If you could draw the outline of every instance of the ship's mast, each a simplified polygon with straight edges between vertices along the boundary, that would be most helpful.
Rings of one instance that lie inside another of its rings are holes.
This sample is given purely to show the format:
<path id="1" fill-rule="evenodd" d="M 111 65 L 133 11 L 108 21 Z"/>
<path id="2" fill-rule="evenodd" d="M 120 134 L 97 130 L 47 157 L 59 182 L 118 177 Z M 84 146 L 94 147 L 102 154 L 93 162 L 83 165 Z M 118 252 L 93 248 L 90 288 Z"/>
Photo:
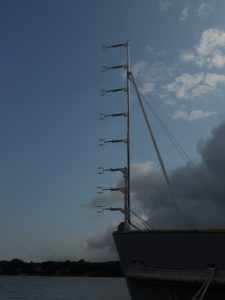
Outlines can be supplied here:
<path id="1" fill-rule="evenodd" d="M 120 117 L 122 116 L 126 118 L 126 138 L 118 139 L 110 139 L 108 140 L 104 139 L 100 139 L 100 145 L 102 146 L 108 143 L 122 143 L 126 144 L 126 166 L 119 168 L 112 168 L 106 169 L 102 167 L 99 167 L 99 173 L 104 173 L 105 171 L 109 171 L 114 172 L 118 171 L 122 173 L 124 180 L 124 186 L 114 188 L 110 187 L 111 188 L 98 187 L 99 193 L 101 193 L 107 190 L 112 191 L 119 191 L 123 193 L 124 201 L 124 205 L 123 209 L 116 209 L 124 213 L 124 229 L 129 231 L 130 225 L 130 214 L 131 210 L 130 205 L 130 82 L 129 78 L 130 70 L 130 50 L 129 41 L 124 42 L 116 44 L 108 45 L 103 46 L 103 50 L 113 49 L 118 48 L 125 48 L 126 62 L 127 63 L 120 65 L 109 66 L 105 66 L 101 69 L 104 71 L 111 70 L 124 69 L 126 72 L 126 87 L 110 89 L 108 90 L 102 90 L 102 95 L 107 95 L 105 94 L 111 93 L 124 92 L 126 95 L 126 111 L 117 113 L 105 114 L 100 114 L 100 119 L 102 120 L 108 117 Z"/>
<path id="2" fill-rule="evenodd" d="M 129 41 L 127 41 L 126 47 L 127 63 L 126 74 L 127 92 L 127 208 L 128 216 L 127 214 L 128 219 L 128 223 L 130 223 L 130 82 L 129 78 L 130 70 L 130 48 Z"/>
<path id="3" fill-rule="evenodd" d="M 127 42 L 122 43 L 103 46 L 103 50 L 111 49 L 116 48 L 125 48 L 126 62 L 125 64 L 116 65 L 112 66 L 104 66 L 103 71 L 111 70 L 124 69 L 126 72 L 126 86 L 102 91 L 102 95 L 105 95 L 109 93 L 113 93 L 122 92 L 126 94 L 126 111 L 117 113 L 105 114 L 101 114 L 100 117 L 101 121 L 107 117 L 126 117 L 126 137 L 121 139 L 100 139 L 100 145 L 102 146 L 108 143 L 122 143 L 126 144 L 126 167 L 105 169 L 101 167 L 99 169 L 101 174 L 107 171 L 112 171 L 110 172 L 118 171 L 122 173 L 124 180 L 124 185 L 120 187 L 112 188 L 114 187 L 106 188 L 102 187 L 98 187 L 99 191 L 97 192 L 101 193 L 105 191 L 119 191 L 123 193 L 124 199 L 124 208 L 103 208 L 101 205 L 102 210 L 108 210 L 119 211 L 123 212 L 124 216 L 124 229 L 129 230 L 131 226 L 136 228 L 131 222 L 130 216 L 132 212 L 140 221 L 141 217 L 136 214 L 131 208 L 130 197 L 130 82 L 134 88 L 145 121 L 161 168 L 167 185 L 169 194 L 177 213 L 178 219 L 180 226 L 184 227 L 183 219 L 182 219 L 179 207 L 172 189 L 168 175 L 161 155 L 151 126 L 146 113 L 141 95 L 140 93 L 133 75 L 130 69 L 130 48 L 129 41 L 125 41 Z M 152 228 L 146 221 L 142 220 L 147 227 Z"/>

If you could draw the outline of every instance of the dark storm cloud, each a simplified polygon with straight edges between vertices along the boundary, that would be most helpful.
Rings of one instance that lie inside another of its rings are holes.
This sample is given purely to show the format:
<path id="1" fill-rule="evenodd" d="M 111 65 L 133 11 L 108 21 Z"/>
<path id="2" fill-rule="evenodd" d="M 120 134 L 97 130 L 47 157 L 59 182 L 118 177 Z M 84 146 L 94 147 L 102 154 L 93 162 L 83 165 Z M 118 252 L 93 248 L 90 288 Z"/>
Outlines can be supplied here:
<path id="1" fill-rule="evenodd" d="M 208 139 L 199 141 L 197 147 L 198 151 L 201 156 L 201 161 L 195 165 L 200 175 L 197 181 L 196 177 L 187 165 L 180 167 L 169 172 L 171 184 L 186 228 L 225 228 L 225 122 L 214 129 Z M 155 228 L 177 228 L 177 218 L 175 209 L 169 195 L 168 190 L 161 172 L 149 162 L 133 166 L 133 173 L 131 185 L 132 201 L 133 208 L 141 215 L 145 217 Z M 113 202 L 114 206 L 118 205 L 118 199 L 112 192 L 110 196 L 104 195 L 93 200 L 92 204 L 101 204 L 105 206 Z M 103 247 L 104 244 L 109 245 L 109 239 L 104 234 L 101 241 L 100 235 L 97 240 L 89 243 L 90 247 Z M 111 236 L 110 231 L 105 234 Z"/>
<path id="2" fill-rule="evenodd" d="M 87 246 L 91 248 L 101 249 L 105 247 L 109 248 L 112 252 L 115 252 L 115 247 L 113 243 L 112 244 L 111 234 L 114 229 L 115 231 L 115 227 L 113 226 L 109 226 L 106 231 L 102 234 L 96 235 L 95 237 L 87 239 Z"/>
<path id="3" fill-rule="evenodd" d="M 116 229 L 116 225 L 110 225 L 104 232 L 89 238 L 86 241 L 86 251 L 89 251 L 96 250 L 95 259 L 100 260 L 102 260 L 102 254 L 104 251 L 104 256 L 109 260 L 113 259 L 118 260 L 118 256 L 116 250 L 114 242 L 113 243 L 112 232 Z"/>
<path id="4" fill-rule="evenodd" d="M 220 175 L 224 176 L 225 174 L 225 123 L 224 123 L 220 125 L 220 126 L 213 130 L 212 135 L 206 142 L 202 141 L 199 142 L 198 146 L 198 150 L 202 157 L 204 163 L 215 175 L 220 176 Z"/>
<path id="5" fill-rule="evenodd" d="M 186 227 L 190 228 L 219 227 L 225 227 L 225 137 L 225 122 L 212 131 L 211 136 L 205 141 L 201 140 L 198 144 L 198 150 L 203 160 L 196 165 L 199 175 L 198 181 L 188 166 L 182 166 L 170 172 L 170 179 L 172 187 Z M 150 216 L 150 222 L 156 227 L 176 227 L 175 214 L 163 177 L 159 171 L 149 169 L 149 172 L 144 174 L 138 174 L 133 178 L 132 185 L 132 190 L 134 194 L 134 201 L 141 204 L 142 209 Z"/>

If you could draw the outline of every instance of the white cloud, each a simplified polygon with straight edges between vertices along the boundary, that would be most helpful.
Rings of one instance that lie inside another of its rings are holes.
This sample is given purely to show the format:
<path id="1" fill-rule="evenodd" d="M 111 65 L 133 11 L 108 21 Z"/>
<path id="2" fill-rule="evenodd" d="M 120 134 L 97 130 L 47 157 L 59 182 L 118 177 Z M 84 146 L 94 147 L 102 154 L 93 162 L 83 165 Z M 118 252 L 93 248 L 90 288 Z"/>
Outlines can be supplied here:
<path id="1" fill-rule="evenodd" d="M 189 3 L 186 3 L 181 13 L 181 16 L 179 17 L 179 21 L 183 22 L 187 21 L 188 17 L 189 17 L 190 7 Z"/>
<path id="2" fill-rule="evenodd" d="M 145 95 L 146 95 L 154 91 L 155 87 L 155 84 L 152 82 L 146 82 L 146 84 L 145 82 L 141 88 L 141 92 Z"/>
<path id="3" fill-rule="evenodd" d="M 141 92 L 144 95 L 152 94 L 160 98 L 164 103 L 175 107 L 177 100 L 182 100 L 186 101 L 198 99 L 206 99 L 209 95 L 220 96 L 221 94 L 221 88 L 225 88 L 225 75 L 214 72 L 204 71 L 193 73 L 185 72 L 176 76 L 176 74 L 181 66 L 176 62 L 169 66 L 165 61 L 156 60 L 153 64 L 145 60 L 143 60 L 133 65 L 131 69 Z M 199 66 L 204 65 L 209 66 L 220 67 L 225 66 L 225 31 L 217 28 L 211 28 L 204 31 L 195 46 L 193 50 L 181 52 L 179 58 L 181 62 L 194 62 Z M 186 119 L 193 120 L 209 116 L 212 114 L 211 113 L 200 109 L 192 109 L 191 113 L 183 115 Z M 151 46 L 147 46 L 146 50 L 155 55 L 156 51 Z M 181 114 L 184 111 L 177 111 Z"/>
<path id="4" fill-rule="evenodd" d="M 225 56 L 222 52 L 218 50 L 219 51 L 215 51 L 213 56 L 212 57 L 211 65 L 217 67 L 223 67 L 225 64 Z"/>
<path id="5" fill-rule="evenodd" d="M 148 45 L 147 47 L 146 45 L 146 51 L 151 55 L 153 55 L 157 57 L 161 57 L 166 55 L 166 51 L 156 51 L 152 46 Z"/>
<path id="6" fill-rule="evenodd" d="M 149 63 L 146 61 L 143 60 L 133 65 L 132 66 L 132 72 L 135 77 L 138 77 L 143 78 L 145 75 L 149 67 Z"/>
<path id="7" fill-rule="evenodd" d="M 150 63 L 146 61 L 143 60 L 133 65 L 132 65 L 131 69 L 134 76 L 138 84 L 140 81 L 139 87 L 140 91 L 145 95 L 146 95 L 153 92 L 157 94 L 158 94 L 159 90 L 159 85 L 173 75 L 174 73 L 175 68 L 166 66 L 166 64 L 162 61 L 155 61 L 154 63 Z"/>
<path id="8" fill-rule="evenodd" d="M 199 41 L 195 47 L 193 51 L 187 51 L 180 54 L 179 60 L 182 62 L 188 62 L 192 61 L 199 67 L 205 66 L 209 68 L 216 67 L 220 68 L 225 66 L 225 31 L 217 28 L 210 28 L 202 33 L 201 37 Z"/>
<path id="9" fill-rule="evenodd" d="M 208 73 L 202 72 L 193 74 L 191 73 L 184 73 L 174 78 L 174 74 L 176 70 L 176 64 L 172 67 L 168 67 L 164 62 L 157 61 L 152 64 L 148 62 L 143 60 L 135 64 L 131 68 L 134 76 L 139 84 L 140 91 L 145 95 L 152 93 L 156 95 L 162 99 L 165 103 L 170 104 L 174 104 L 174 101 L 171 102 L 171 99 L 175 100 L 178 99 L 191 100 L 212 94 L 219 94 L 218 86 L 225 86 L 225 75 L 217 73 Z M 188 62 L 186 61 L 192 60 L 193 56 L 192 52 L 182 53 L 182 60 Z M 173 81 L 169 81 L 167 80 L 173 76 Z"/>
<path id="10" fill-rule="evenodd" d="M 173 4 L 171 0 L 160 0 L 159 5 L 160 12 L 161 11 L 167 11 L 169 7 Z"/>
<path id="11" fill-rule="evenodd" d="M 192 52 L 185 51 L 187 52 L 182 52 L 179 57 L 180 61 L 183 62 L 189 62 L 193 60 L 194 58 L 194 53 Z"/>
<path id="12" fill-rule="evenodd" d="M 168 78 L 169 77 L 174 74 L 174 67 L 167 67 L 163 61 L 156 61 L 152 64 L 144 60 L 143 60 L 139 62 L 133 65 L 132 65 L 131 69 L 133 74 L 135 78 L 140 79 L 143 83 L 146 82 L 158 82 Z"/>
<path id="13" fill-rule="evenodd" d="M 201 17 L 206 17 L 211 13 L 213 9 L 212 5 L 208 4 L 210 3 L 203 2 L 199 5 L 198 10 L 198 16 Z"/>
<path id="14" fill-rule="evenodd" d="M 165 86 L 164 88 L 167 92 L 174 93 L 177 99 L 187 98 L 190 97 L 190 92 L 199 84 L 203 81 L 204 75 L 203 73 L 198 74 L 194 75 L 188 73 L 184 73 L 183 75 L 177 76 L 173 82 L 166 85 Z"/>
<path id="15" fill-rule="evenodd" d="M 216 74 L 208 73 L 207 75 L 206 73 L 205 79 L 205 83 L 209 86 L 213 88 L 216 88 L 218 84 L 224 84 L 225 86 L 225 75 L 220 74 Z"/>
<path id="16" fill-rule="evenodd" d="M 190 99 L 192 99 L 199 98 L 212 92 L 213 92 L 213 89 L 209 86 L 208 86 L 204 83 L 197 85 L 194 89 L 190 91 L 189 95 Z M 215 90 L 214 91 L 215 93 Z"/>
<path id="17" fill-rule="evenodd" d="M 139 175 L 137 176 L 142 175 L 144 175 L 155 170 L 155 164 L 153 162 L 149 161 L 142 163 L 136 163 L 132 164 L 131 169 L 132 173 L 136 174 L 136 176 Z"/>
<path id="18" fill-rule="evenodd" d="M 199 42 L 196 48 L 196 51 L 198 55 L 202 56 L 206 56 L 211 54 L 216 50 L 218 50 L 218 48 L 225 48 L 225 32 L 222 30 L 215 28 L 211 28 L 203 32 Z"/>
<path id="19" fill-rule="evenodd" d="M 170 116 L 174 119 L 181 119 L 186 120 L 192 122 L 201 119 L 213 116 L 213 115 L 217 114 L 217 112 L 209 111 L 204 111 L 203 109 L 193 110 L 190 112 L 188 112 L 184 109 L 179 109 L 181 110 L 177 110 L 170 114 Z"/>
<path id="20" fill-rule="evenodd" d="M 172 68 L 167 68 L 163 62 L 156 61 L 152 64 L 144 60 L 143 60 L 131 66 L 132 75 L 133 74 L 138 85 L 140 91 L 143 95 L 147 95 L 151 93 L 158 94 L 159 88 L 160 83 L 164 81 L 169 77 L 172 72 Z M 149 49 L 152 50 L 152 48 Z"/>
<path id="21" fill-rule="evenodd" d="M 225 75 L 213 73 L 202 73 L 194 74 L 184 73 L 181 75 L 176 77 L 174 81 L 168 84 L 163 87 L 166 94 L 174 95 L 177 99 L 189 99 L 193 100 L 194 99 L 210 93 L 216 93 L 218 85 L 225 85 Z"/>
<path id="22" fill-rule="evenodd" d="M 146 49 L 149 54 L 153 54 L 154 52 L 154 50 L 152 46 L 148 45 L 147 47 L 146 45 Z"/>

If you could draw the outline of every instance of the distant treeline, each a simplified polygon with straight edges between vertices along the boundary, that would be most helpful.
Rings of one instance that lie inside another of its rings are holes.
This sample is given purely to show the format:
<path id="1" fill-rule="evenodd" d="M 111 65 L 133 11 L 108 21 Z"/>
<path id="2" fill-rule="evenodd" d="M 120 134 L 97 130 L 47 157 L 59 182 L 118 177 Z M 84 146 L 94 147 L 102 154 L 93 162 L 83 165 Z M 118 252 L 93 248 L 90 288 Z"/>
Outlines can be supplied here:
<path id="1" fill-rule="evenodd" d="M 115 261 L 103 262 L 87 262 L 84 260 L 75 261 L 71 261 L 67 260 L 63 262 L 53 261 L 48 261 L 40 263 L 30 262 L 29 263 L 18 259 L 14 259 L 10 261 L 0 261 L 0 275 L 29 275 L 36 276 L 34 275 L 43 276 L 80 276 L 103 277 L 119 277 L 123 276 L 122 268 L 121 267 L 120 262 Z"/>

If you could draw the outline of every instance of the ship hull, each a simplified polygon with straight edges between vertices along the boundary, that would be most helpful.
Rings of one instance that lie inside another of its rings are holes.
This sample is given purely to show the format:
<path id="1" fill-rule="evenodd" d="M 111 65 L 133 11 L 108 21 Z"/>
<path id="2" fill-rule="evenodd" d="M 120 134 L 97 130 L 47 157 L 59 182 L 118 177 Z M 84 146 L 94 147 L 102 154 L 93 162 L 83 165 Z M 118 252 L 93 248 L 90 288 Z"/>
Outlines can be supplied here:
<path id="1" fill-rule="evenodd" d="M 132 299 L 137 300 L 190 300 L 198 293 L 199 298 L 204 292 L 204 300 L 225 300 L 225 231 L 211 230 L 202 231 L 164 230 L 150 230 L 148 231 L 118 231 L 113 233 L 114 238 Z"/>

